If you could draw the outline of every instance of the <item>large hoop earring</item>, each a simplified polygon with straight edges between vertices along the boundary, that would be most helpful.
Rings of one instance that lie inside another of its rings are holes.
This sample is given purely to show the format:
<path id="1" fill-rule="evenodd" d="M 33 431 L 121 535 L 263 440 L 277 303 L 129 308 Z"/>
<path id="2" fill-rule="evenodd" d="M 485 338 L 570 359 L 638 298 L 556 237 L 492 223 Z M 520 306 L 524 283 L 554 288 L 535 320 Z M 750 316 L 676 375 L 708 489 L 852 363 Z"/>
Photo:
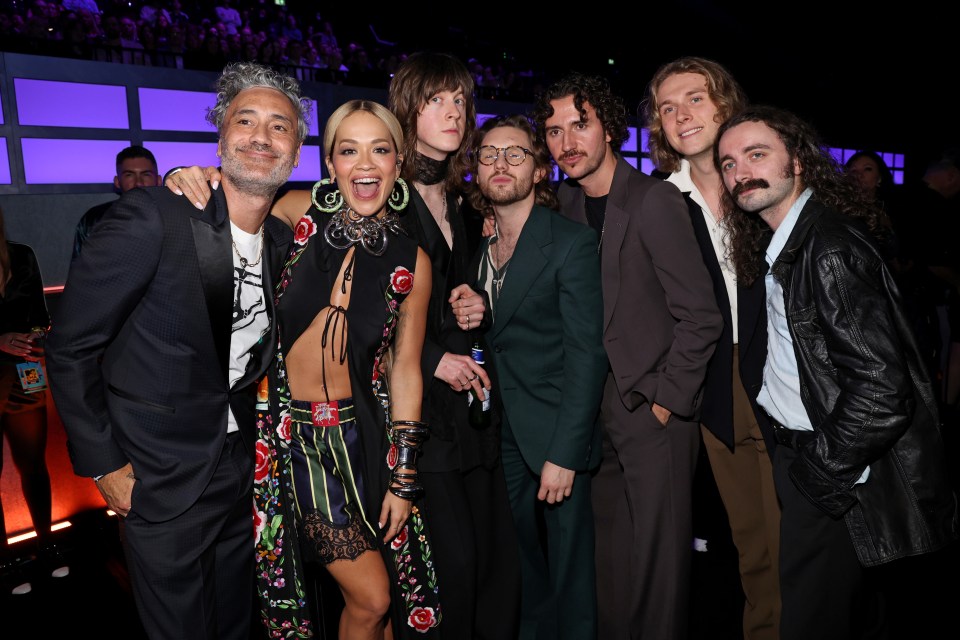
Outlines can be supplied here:
<path id="1" fill-rule="evenodd" d="M 338 189 L 326 192 L 323 196 L 323 206 L 318 201 L 316 196 L 319 188 L 334 184 L 334 180 L 327 178 L 323 178 L 314 185 L 311 194 L 311 200 L 313 205 L 320 211 L 326 213 L 332 213 L 340 210 L 344 205 L 344 201 L 342 195 Z"/>
<path id="2" fill-rule="evenodd" d="M 389 207 L 395 211 L 401 211 L 409 204 L 409 189 L 404 179 L 400 178 L 397 178 L 394 188 L 391 193 L 388 202 Z M 396 190 L 399 186 L 400 191 Z"/>

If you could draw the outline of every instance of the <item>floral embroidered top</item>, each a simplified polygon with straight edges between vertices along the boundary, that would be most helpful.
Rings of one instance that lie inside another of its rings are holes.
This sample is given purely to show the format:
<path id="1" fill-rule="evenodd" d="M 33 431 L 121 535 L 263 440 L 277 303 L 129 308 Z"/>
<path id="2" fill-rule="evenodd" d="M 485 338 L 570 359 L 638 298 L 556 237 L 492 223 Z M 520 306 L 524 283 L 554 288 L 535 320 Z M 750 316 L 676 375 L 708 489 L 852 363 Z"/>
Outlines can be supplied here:
<path id="1" fill-rule="evenodd" d="M 332 218 L 311 208 L 296 227 L 293 248 L 276 287 L 276 305 L 280 342 L 276 363 L 260 395 L 255 493 L 255 517 L 258 523 L 257 548 L 258 591 L 261 597 L 263 621 L 272 637 L 311 637 L 311 624 L 305 599 L 296 530 L 288 444 L 290 440 L 289 393 L 284 362 L 286 351 L 328 304 L 348 250 L 335 248 L 325 241 L 322 227 Z M 352 280 L 348 307 L 339 311 L 346 319 L 347 350 L 345 356 L 349 367 L 355 410 L 363 444 L 364 512 L 378 515 L 389 481 L 390 465 L 395 463 L 395 451 L 389 438 L 389 384 L 378 368 L 392 342 L 398 321 L 400 305 L 412 289 L 417 256 L 417 242 L 409 237 L 391 234 L 384 254 L 376 257 L 359 246 L 354 247 L 348 273 Z M 426 523 L 421 509 L 417 505 L 398 537 L 380 549 L 393 579 L 394 629 L 395 637 L 430 635 L 440 622 L 439 592 Z M 375 522 L 366 522 L 378 541 L 382 538 Z M 328 342 L 339 342 L 341 336 L 334 334 Z"/>

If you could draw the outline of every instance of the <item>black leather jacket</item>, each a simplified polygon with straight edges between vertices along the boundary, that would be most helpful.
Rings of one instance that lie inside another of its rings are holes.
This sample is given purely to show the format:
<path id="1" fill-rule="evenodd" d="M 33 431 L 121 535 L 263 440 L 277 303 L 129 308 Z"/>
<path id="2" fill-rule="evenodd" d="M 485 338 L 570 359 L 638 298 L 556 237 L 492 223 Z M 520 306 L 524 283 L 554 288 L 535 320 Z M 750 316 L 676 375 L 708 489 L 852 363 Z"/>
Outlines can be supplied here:
<path id="1" fill-rule="evenodd" d="M 957 538 L 957 504 L 949 483 L 937 407 L 928 374 L 902 308 L 898 290 L 865 226 L 810 199 L 771 271 L 783 288 L 786 313 L 798 365 L 802 400 L 817 437 L 800 450 L 789 474 L 801 492 L 831 517 L 844 518 L 860 561 L 866 567 L 938 549 Z M 855 484 L 868 464 L 871 472 L 865 483 Z"/>

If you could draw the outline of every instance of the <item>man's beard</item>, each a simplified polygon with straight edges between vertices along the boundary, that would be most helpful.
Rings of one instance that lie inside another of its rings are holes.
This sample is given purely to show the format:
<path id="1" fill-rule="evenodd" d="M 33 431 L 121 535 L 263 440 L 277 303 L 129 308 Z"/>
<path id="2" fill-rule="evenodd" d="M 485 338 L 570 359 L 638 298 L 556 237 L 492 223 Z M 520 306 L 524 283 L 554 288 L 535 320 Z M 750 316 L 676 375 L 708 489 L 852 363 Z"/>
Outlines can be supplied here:
<path id="1" fill-rule="evenodd" d="M 251 147 L 258 151 L 269 150 L 268 147 L 254 143 L 247 147 L 238 147 L 231 152 L 226 146 L 222 156 L 222 173 L 239 192 L 249 195 L 259 197 L 273 198 L 280 186 L 286 183 L 292 173 L 294 156 L 292 154 L 284 161 L 274 164 L 269 173 L 265 174 L 252 168 L 241 159 L 241 154 Z M 282 157 L 278 154 L 270 151 L 277 159 Z"/>
<path id="2" fill-rule="evenodd" d="M 532 176 L 528 179 L 514 177 L 515 181 L 511 185 L 495 186 L 490 186 L 489 181 L 485 184 L 481 185 L 481 190 L 484 196 L 494 205 L 509 205 L 519 201 L 525 198 L 530 194 L 534 187 Z M 498 174 L 491 177 L 497 177 Z"/>

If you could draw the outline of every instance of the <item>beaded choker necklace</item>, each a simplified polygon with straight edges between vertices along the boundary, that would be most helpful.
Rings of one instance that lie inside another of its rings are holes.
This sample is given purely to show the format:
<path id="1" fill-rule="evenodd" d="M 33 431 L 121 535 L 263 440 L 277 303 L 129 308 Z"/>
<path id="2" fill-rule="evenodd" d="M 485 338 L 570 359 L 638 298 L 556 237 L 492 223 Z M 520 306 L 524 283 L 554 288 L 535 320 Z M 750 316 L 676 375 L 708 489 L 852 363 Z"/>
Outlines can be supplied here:
<path id="1" fill-rule="evenodd" d="M 441 182 L 446 178 L 450 161 L 450 155 L 441 161 L 430 158 L 416 151 L 414 159 L 415 181 L 424 185 L 433 185 Z"/>
<path id="2" fill-rule="evenodd" d="M 361 216 L 347 206 L 333 214 L 333 218 L 323 233 L 328 244 L 337 249 L 348 249 L 353 246 L 359 244 L 371 255 L 380 256 L 384 254 L 388 245 L 388 231 L 397 236 L 401 230 L 400 219 L 396 212 L 389 209 L 381 216 Z"/>

